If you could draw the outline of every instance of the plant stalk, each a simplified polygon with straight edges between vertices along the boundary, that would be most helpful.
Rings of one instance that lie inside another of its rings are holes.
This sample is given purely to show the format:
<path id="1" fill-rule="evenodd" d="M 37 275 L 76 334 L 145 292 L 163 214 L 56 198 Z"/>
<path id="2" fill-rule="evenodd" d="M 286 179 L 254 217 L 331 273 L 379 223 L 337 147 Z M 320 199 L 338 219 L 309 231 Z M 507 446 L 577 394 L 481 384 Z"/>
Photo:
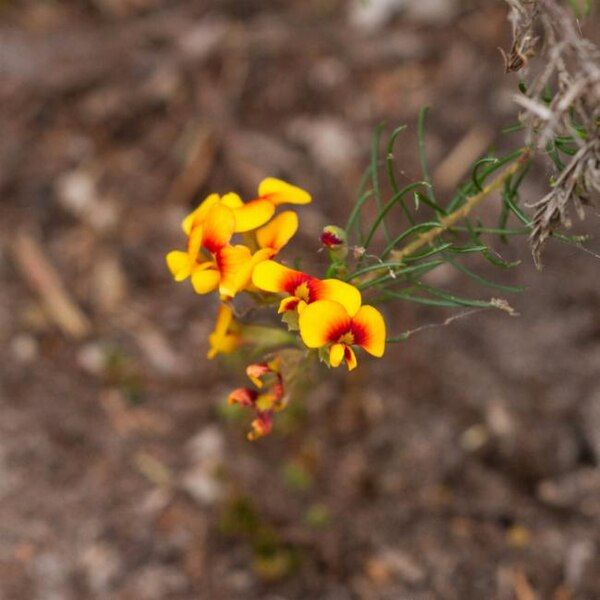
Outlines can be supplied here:
<path id="1" fill-rule="evenodd" d="M 503 186 L 505 182 L 522 168 L 525 163 L 531 158 L 531 150 L 525 147 L 519 157 L 499 175 L 475 195 L 468 197 L 465 203 L 458 209 L 448 215 L 441 217 L 438 226 L 434 227 L 419 235 L 414 241 L 409 243 L 399 250 L 393 251 L 390 254 L 395 261 L 400 261 L 404 258 L 409 256 L 422 247 L 430 243 L 461 220 L 468 216 L 471 211 L 480 203 L 491 194 Z"/>

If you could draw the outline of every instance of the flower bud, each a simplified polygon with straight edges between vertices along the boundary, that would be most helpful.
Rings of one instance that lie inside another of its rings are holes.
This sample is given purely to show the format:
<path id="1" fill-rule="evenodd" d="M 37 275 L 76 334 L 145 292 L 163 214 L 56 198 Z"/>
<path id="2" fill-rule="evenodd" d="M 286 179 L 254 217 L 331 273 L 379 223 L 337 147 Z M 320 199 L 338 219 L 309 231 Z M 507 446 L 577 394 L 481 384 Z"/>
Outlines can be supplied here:
<path id="1" fill-rule="evenodd" d="M 346 231 L 337 226 L 331 225 L 327 225 L 323 230 L 320 237 L 321 244 L 329 250 L 330 256 L 333 261 L 340 262 L 344 261 L 348 253 L 347 238 Z"/>
<path id="2" fill-rule="evenodd" d="M 346 232 L 340 227 L 332 225 L 327 225 L 323 230 L 321 234 L 321 243 L 329 249 L 336 249 L 346 244 L 347 240 Z"/>

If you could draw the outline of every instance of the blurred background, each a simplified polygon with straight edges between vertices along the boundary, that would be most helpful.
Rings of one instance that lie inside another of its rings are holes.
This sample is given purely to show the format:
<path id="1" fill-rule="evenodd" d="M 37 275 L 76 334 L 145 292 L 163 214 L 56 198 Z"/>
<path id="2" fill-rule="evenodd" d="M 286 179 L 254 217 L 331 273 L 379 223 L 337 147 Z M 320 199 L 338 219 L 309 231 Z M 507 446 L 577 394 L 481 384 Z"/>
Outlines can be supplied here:
<path id="1" fill-rule="evenodd" d="M 321 226 L 346 220 L 369 156 L 371 133 L 377 123 L 410 125 L 396 152 L 399 172 L 406 182 L 419 178 L 414 121 L 422 104 L 431 105 L 427 147 L 439 193 L 443 198 L 465 174 L 466 166 L 491 144 L 519 145 L 518 134 L 502 142 L 496 132 L 515 121 L 514 76 L 506 76 L 498 48 L 511 44 L 504 3 L 443 0 L 270 0 L 99 0 L 75 1 L 5 0 L 0 6 L 0 597 L 13 600 L 241 598 L 407 599 L 444 598 L 588 599 L 600 597 L 600 382 L 600 295 L 597 260 L 570 246 L 550 244 L 541 273 L 536 271 L 523 241 L 504 251 L 522 257 L 524 264 L 504 278 L 531 288 L 509 301 L 521 316 L 485 312 L 416 334 L 379 361 L 363 359 L 357 372 L 329 374 L 282 413 L 271 436 L 254 444 L 245 440 L 249 416 L 225 408 L 228 390 L 244 384 L 241 365 L 204 359 L 216 301 L 195 295 L 188 284 L 174 284 L 164 264 L 164 253 L 183 244 L 179 221 L 208 192 L 238 190 L 248 199 L 264 175 L 281 176 L 312 191 L 314 203 L 300 210 L 301 227 L 290 252 L 315 258 Z M 386 313 L 396 333 L 449 317 L 447 310 L 397 303 Z M 546 180 L 533 177 L 526 182 L 525 200 L 539 198 Z M 455 271 L 437 274 L 445 286 L 457 285 Z"/>

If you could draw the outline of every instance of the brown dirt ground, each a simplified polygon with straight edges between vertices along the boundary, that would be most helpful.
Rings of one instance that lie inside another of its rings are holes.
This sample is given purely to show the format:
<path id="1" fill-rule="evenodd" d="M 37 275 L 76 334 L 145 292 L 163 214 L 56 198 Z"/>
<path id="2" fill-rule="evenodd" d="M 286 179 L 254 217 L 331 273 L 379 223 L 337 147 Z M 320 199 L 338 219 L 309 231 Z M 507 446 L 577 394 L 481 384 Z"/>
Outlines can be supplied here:
<path id="1" fill-rule="evenodd" d="M 345 219 L 367 160 L 372 126 L 381 121 L 411 125 L 396 156 L 407 181 L 418 177 L 414 125 L 419 106 L 432 105 L 428 145 L 434 170 L 467 132 L 489 139 L 488 128 L 513 122 L 512 79 L 504 76 L 497 47 L 508 44 L 504 5 L 497 3 L 408 2 L 407 11 L 372 29 L 352 23 L 343 0 L 270 1 L 250 0 L 89 0 L 85 2 L 6 2 L 0 5 L 0 183 L 2 198 L 0 208 L 0 597 L 8 599 L 324 598 L 333 599 L 600 598 L 600 384 L 600 294 L 597 259 L 566 245 L 550 245 L 544 271 L 536 273 L 523 243 L 514 247 L 524 264 L 504 279 L 529 285 L 529 291 L 510 300 L 520 317 L 485 312 L 416 334 L 380 362 L 365 360 L 352 376 L 326 374 L 282 414 L 273 436 L 252 445 L 244 439 L 248 421 L 222 406 L 228 390 L 243 383 L 240 363 L 205 361 L 206 335 L 213 323 L 214 302 L 173 283 L 164 267 L 164 252 L 180 245 L 179 218 L 207 191 L 237 189 L 249 196 L 262 175 L 282 176 L 311 189 L 316 201 L 304 210 L 295 248 L 314 258 L 320 226 Z M 59 331 L 14 257 L 33 238 L 89 321 L 89 330 L 80 340 Z M 386 313 L 398 332 L 447 318 L 444 310 L 398 304 Z M 454 273 L 444 272 L 440 283 L 462 286 Z M 525 191 L 531 198 L 542 189 L 534 180 Z"/>

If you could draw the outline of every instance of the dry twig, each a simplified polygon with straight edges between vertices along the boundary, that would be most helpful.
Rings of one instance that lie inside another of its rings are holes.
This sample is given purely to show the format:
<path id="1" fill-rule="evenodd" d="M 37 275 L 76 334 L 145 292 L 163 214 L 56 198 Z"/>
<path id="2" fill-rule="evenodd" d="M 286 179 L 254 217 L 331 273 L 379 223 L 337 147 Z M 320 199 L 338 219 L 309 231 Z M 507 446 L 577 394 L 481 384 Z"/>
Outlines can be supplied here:
<path id="1" fill-rule="evenodd" d="M 580 218 L 584 217 L 583 207 L 598 200 L 600 193 L 600 48 L 581 36 L 570 13 L 554 0 L 507 0 L 511 8 L 510 19 L 513 25 L 513 49 L 518 48 L 507 60 L 507 70 L 518 70 L 526 67 L 526 61 L 517 62 L 518 54 L 532 56 L 536 38 L 535 27 L 541 27 L 544 43 L 540 56 L 545 65 L 534 77 L 525 68 L 524 78 L 527 83 L 526 95 L 519 95 L 515 99 L 524 109 L 521 118 L 526 128 L 529 144 L 541 152 L 550 152 L 558 138 L 569 139 L 577 148 L 564 168 L 555 160 L 555 176 L 550 192 L 531 206 L 535 209 L 531 242 L 534 258 L 539 267 L 541 246 L 558 226 L 570 226 L 569 209 L 574 208 Z M 554 92 L 550 99 L 546 96 L 549 89 Z"/>
<path id="2" fill-rule="evenodd" d="M 82 339 L 91 333 L 91 323 L 74 301 L 70 297 L 59 275 L 36 240 L 27 233 L 19 233 L 16 238 L 13 247 L 14 258 L 17 266 L 23 277 L 28 284 L 39 296 L 48 314 L 59 327 L 67 336 L 77 339 Z"/>

